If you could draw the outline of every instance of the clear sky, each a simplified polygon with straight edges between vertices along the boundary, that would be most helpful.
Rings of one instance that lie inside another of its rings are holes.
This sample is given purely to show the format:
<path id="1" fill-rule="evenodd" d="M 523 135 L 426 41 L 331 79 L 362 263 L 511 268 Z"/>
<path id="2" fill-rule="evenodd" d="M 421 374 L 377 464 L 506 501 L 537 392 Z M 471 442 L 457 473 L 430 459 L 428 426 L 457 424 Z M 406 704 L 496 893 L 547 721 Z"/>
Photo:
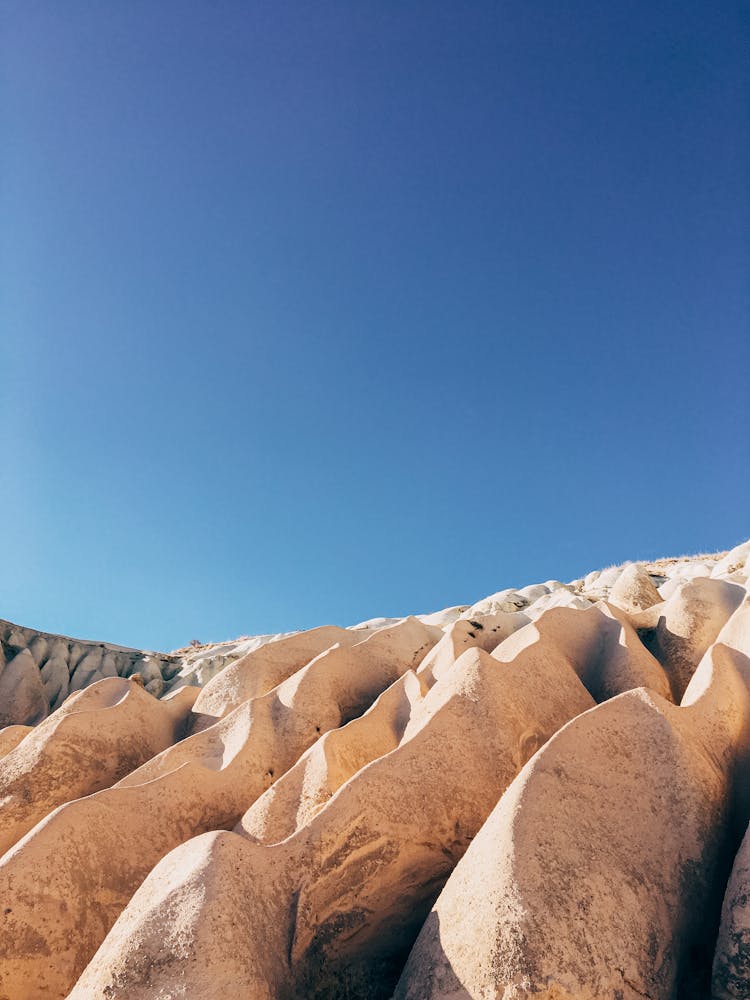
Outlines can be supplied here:
<path id="1" fill-rule="evenodd" d="M 573 0 L 568 3 L 354 0 L 337 2 L 113 0 L 4 0 L 0 60 L 2 222 L 0 276 L 2 450 L 0 616 L 37 628 L 151 648 L 435 609 L 552 577 L 564 580 L 617 561 L 730 547 L 750 534 L 750 7 L 744 2 Z"/>

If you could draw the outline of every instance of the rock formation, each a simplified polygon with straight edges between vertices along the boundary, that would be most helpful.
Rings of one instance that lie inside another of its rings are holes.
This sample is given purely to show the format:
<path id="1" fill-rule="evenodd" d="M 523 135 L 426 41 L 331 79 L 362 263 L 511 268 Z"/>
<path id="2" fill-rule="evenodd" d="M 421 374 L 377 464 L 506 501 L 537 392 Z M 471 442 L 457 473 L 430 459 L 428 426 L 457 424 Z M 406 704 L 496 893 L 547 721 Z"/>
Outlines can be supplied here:
<path id="1" fill-rule="evenodd" d="M 399 1000 L 445 997 L 511 997 L 531 995 L 545 1000 L 703 996 L 691 991 L 697 974 L 690 957 L 701 946 L 705 927 L 701 917 L 712 902 L 719 851 L 725 840 L 735 771 L 750 742 L 750 695 L 725 646 L 714 649 L 710 679 L 692 705 L 678 708 L 644 689 L 627 692 L 572 720 L 530 761 L 500 801 L 451 878 L 423 927 L 395 994 Z"/>
<path id="2" fill-rule="evenodd" d="M 245 997 L 249 1000 L 514 1000 L 526 996 L 547 1000 L 736 1000 L 750 996 L 750 607 L 746 542 L 728 553 L 611 567 L 566 584 L 555 581 L 502 590 L 473 604 L 424 615 L 187 647 L 167 655 L 74 640 L 0 622 L 0 999 L 152 1000 Z"/>

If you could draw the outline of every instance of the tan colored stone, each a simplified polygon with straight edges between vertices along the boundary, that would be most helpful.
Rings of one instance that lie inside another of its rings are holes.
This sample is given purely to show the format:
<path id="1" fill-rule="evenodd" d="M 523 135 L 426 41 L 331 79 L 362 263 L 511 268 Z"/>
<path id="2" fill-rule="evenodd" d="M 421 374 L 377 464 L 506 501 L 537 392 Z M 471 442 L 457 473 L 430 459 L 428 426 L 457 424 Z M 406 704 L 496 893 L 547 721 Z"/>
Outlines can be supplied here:
<path id="1" fill-rule="evenodd" d="M 245 702 L 217 724 L 169 748 L 112 787 L 64 806 L 0 861 L 0 898 L 12 890 L 16 901 L 0 941 L 0 987 L 15 1000 L 30 1000 L 38 995 L 64 997 L 139 884 L 162 857 L 177 845 L 203 831 L 232 827 L 255 799 L 286 771 L 318 736 L 360 714 L 386 686 L 420 662 L 441 633 L 410 617 L 392 627 L 366 633 L 366 638 L 351 647 L 334 646 L 266 695 Z M 85 852 L 70 850 L 91 829 L 96 831 Z M 45 941 L 44 953 L 27 944 L 36 935 Z"/>
<path id="2" fill-rule="evenodd" d="M 638 612 L 649 608 L 661 602 L 662 598 L 653 581 L 642 564 L 633 563 L 625 567 L 613 585 L 608 598 L 609 603 L 629 612 Z"/>
<path id="3" fill-rule="evenodd" d="M 732 773 L 739 756 L 746 753 L 750 723 L 750 698 L 728 647 L 716 647 L 690 705 L 679 708 L 642 689 L 625 693 L 572 720 L 530 761 L 504 795 L 447 884 L 420 933 L 396 991 L 396 1000 L 513 1000 L 526 996 L 547 1000 L 633 1000 L 694 996 L 684 988 L 691 980 L 690 952 L 706 946 L 701 919 L 711 892 L 729 807 Z"/>
<path id="4" fill-rule="evenodd" d="M 643 645 L 623 613 L 602 601 L 583 610 L 560 607 L 547 610 L 535 621 L 516 632 L 497 646 L 492 655 L 503 662 L 513 662 L 520 654 L 528 659 L 530 670 L 549 653 L 564 656 L 596 701 L 603 701 L 623 692 L 639 687 L 646 687 L 664 697 L 671 698 L 669 681 L 657 660 Z"/>
<path id="5" fill-rule="evenodd" d="M 33 726 L 17 725 L 11 725 L 0 730 L 0 758 L 6 755 L 12 750 L 33 730 Z"/>
<path id="6" fill-rule="evenodd" d="M 335 626 L 324 626 L 315 629 L 282 637 L 255 649 L 225 668 L 205 685 L 196 702 L 194 710 L 196 718 L 192 731 L 200 731 L 248 700 L 265 694 L 316 657 L 336 644 L 345 647 L 367 640 L 371 633 L 359 633 Z"/>
<path id="7" fill-rule="evenodd" d="M 159 702 L 127 680 L 108 678 L 71 697 L 55 712 L 39 725 L 13 750 L 0 759 L 0 856 L 58 805 L 109 785 L 179 738 L 196 691 L 187 689 L 179 702 Z"/>
<path id="8" fill-rule="evenodd" d="M 711 995 L 714 1000 L 746 1000 L 750 992 L 750 826 L 747 831 L 735 859 L 727 887 L 723 905 L 720 929 L 714 958 Z"/>
<path id="9" fill-rule="evenodd" d="M 34 724 L 41 721 L 48 714 L 49 706 L 41 676 L 32 655 L 28 649 L 22 649 L 1 668 L 0 675 L 0 727 L 16 724 Z"/>
<path id="10" fill-rule="evenodd" d="M 674 700 L 679 702 L 701 658 L 715 640 L 723 626 L 745 597 L 745 591 L 741 586 L 721 580 L 699 577 L 680 585 L 667 600 L 629 618 L 645 643 L 661 664 L 669 678 Z"/>
<path id="11" fill-rule="evenodd" d="M 744 544 L 731 553 L 614 566 L 565 585 L 550 579 L 413 619 L 374 618 L 348 630 L 330 626 L 295 634 L 251 636 L 161 654 L 52 635 L 0 622 L 0 707 L 19 713 L 38 691 L 60 710 L 36 725 L 0 728 L 0 839 L 0 899 L 0 1000 L 111 1000 L 228 1000 L 388 1000 L 491 1000 L 706 1000 L 713 961 L 716 1000 L 750 997 L 747 846 L 732 857 L 750 819 L 750 614 Z M 191 677 L 207 684 L 201 693 L 184 689 Z M 714 939 L 732 859 L 718 944 Z"/>
<path id="12" fill-rule="evenodd" d="M 469 649 L 421 699 L 412 678 L 394 700 L 410 713 L 397 746 L 358 770 L 340 786 L 338 768 L 344 758 L 344 779 L 368 735 L 363 720 L 329 736 L 299 766 L 319 789 L 329 784 L 312 809 L 297 815 L 294 835 L 270 847 L 234 834 L 209 834 L 191 841 L 168 856 L 144 882 L 71 994 L 74 999 L 104 997 L 140 1000 L 157 995 L 220 998 L 231 979 L 234 996 L 321 999 L 346 986 L 357 996 L 374 996 L 416 932 L 435 895 L 500 794 L 527 759 L 561 723 L 593 703 L 564 657 L 549 658 L 533 673 L 522 664 L 500 664 L 480 649 Z M 269 802 L 257 803 L 238 830 L 274 837 L 290 828 L 268 826 Z M 281 795 L 290 809 L 307 781 L 291 772 L 266 794 L 270 802 Z M 391 703 L 382 714 L 398 718 Z M 471 761 L 471 781 L 467 781 L 466 761 Z"/>
<path id="13" fill-rule="evenodd" d="M 453 665 L 460 655 L 468 649 L 477 647 L 490 653 L 506 638 L 528 623 L 529 619 L 522 613 L 498 612 L 494 614 L 479 615 L 471 619 L 460 619 L 448 627 L 440 640 L 419 665 L 417 672 L 424 683 L 430 686 L 447 670 L 452 669 Z"/>

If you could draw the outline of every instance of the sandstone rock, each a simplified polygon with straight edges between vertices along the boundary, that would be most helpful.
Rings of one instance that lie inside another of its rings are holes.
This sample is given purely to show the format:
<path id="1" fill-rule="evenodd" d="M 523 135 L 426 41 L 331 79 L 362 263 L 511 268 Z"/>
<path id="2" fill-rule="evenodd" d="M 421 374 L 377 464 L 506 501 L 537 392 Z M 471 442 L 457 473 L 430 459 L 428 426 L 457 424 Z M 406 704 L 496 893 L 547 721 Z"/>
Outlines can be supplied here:
<path id="1" fill-rule="evenodd" d="M 530 761 L 509 788 L 459 864 L 424 925 L 395 992 L 397 1000 L 534 996 L 542 1000 L 591 1000 L 705 996 L 706 983 L 696 983 L 689 957 L 706 945 L 701 919 L 712 898 L 719 849 L 726 826 L 732 770 L 747 746 L 750 698 L 727 649 L 712 659 L 708 683 L 689 707 L 679 708 L 642 690 L 625 693 L 570 722 Z"/>
<path id="2" fill-rule="evenodd" d="M 74 692 L 82 689 L 103 678 L 100 670 L 104 653 L 100 646 L 89 650 L 83 655 L 70 676 L 69 691 Z"/>
<path id="3" fill-rule="evenodd" d="M 137 664 L 139 674 L 141 675 L 144 685 L 148 690 L 148 684 L 154 681 L 162 682 L 161 664 L 154 656 L 146 656 L 139 660 Z"/>
<path id="4" fill-rule="evenodd" d="M 69 689 L 71 693 L 82 690 L 90 686 L 103 679 L 98 670 L 89 670 L 76 668 L 75 672 L 70 676 Z"/>
<path id="5" fill-rule="evenodd" d="M 464 605 L 447 608 L 430 614 L 415 616 L 424 624 L 437 626 L 442 628 L 446 628 L 458 620 L 463 613 L 468 609 Z"/>
<path id="6" fill-rule="evenodd" d="M 88 645 L 86 644 L 76 642 L 72 642 L 69 647 L 68 660 L 69 668 L 71 676 L 88 651 Z"/>
<path id="7" fill-rule="evenodd" d="M 583 579 L 580 588 L 582 591 L 586 591 L 593 587 L 596 582 L 601 575 L 602 570 L 596 570 L 588 573 Z"/>
<path id="8" fill-rule="evenodd" d="M 69 645 L 68 641 L 61 637 L 46 637 L 48 641 L 48 654 L 49 658 L 58 657 L 62 659 L 67 663 L 69 660 Z"/>
<path id="9" fill-rule="evenodd" d="M 42 720 L 48 713 L 49 707 L 42 679 L 33 657 L 28 649 L 24 649 L 7 662 L 0 673 L 0 727 L 15 724 L 34 724 Z"/>
<path id="10" fill-rule="evenodd" d="M 664 583 L 659 585 L 657 589 L 661 597 L 664 601 L 668 600 L 684 585 L 684 581 L 679 577 L 675 577 L 667 579 Z"/>
<path id="11" fill-rule="evenodd" d="M 307 664 L 317 656 L 338 643 L 343 647 L 364 641 L 368 635 L 330 625 L 299 633 L 265 644 L 233 663 L 207 684 L 197 699 L 194 709 L 196 716 L 206 716 L 203 720 L 197 718 L 195 726 L 197 730 L 224 716 L 247 700 L 264 694 Z"/>
<path id="12" fill-rule="evenodd" d="M 51 709 L 57 708 L 67 696 L 69 692 L 69 674 L 67 662 L 58 655 L 53 655 L 45 663 L 40 672 L 46 695 L 48 699 Z"/>
<path id="13" fill-rule="evenodd" d="M 546 611 L 556 607 L 563 607 L 580 610 L 585 610 L 592 607 L 592 602 L 578 594 L 565 590 L 557 590 L 538 598 L 535 602 L 524 609 L 524 613 L 533 621 Z"/>
<path id="14" fill-rule="evenodd" d="M 117 667 L 117 657 L 114 651 L 108 650 L 103 653 L 99 670 L 102 677 L 115 677 L 119 675 Z"/>
<path id="15" fill-rule="evenodd" d="M 499 612 L 495 614 L 479 615 L 472 620 L 459 619 L 446 629 L 444 635 L 419 665 L 417 672 L 423 682 L 429 687 L 448 670 L 452 669 L 453 665 L 460 655 L 468 649 L 477 647 L 489 652 L 495 649 L 503 640 L 528 623 L 528 619 L 522 612 L 511 613 Z"/>
<path id="16" fill-rule="evenodd" d="M 746 1000 L 750 989 L 750 826 L 736 856 L 725 895 L 721 923 L 714 961 L 711 996 L 716 1000 Z"/>
<path id="17" fill-rule="evenodd" d="M 349 627 L 350 630 L 357 631 L 362 631 L 366 630 L 371 631 L 391 626 L 397 623 L 401 619 L 390 617 L 380 617 L 372 618 Z"/>
<path id="18" fill-rule="evenodd" d="M 29 635 L 26 630 L 14 625 L 10 625 L 5 640 L 5 644 L 11 652 L 20 652 L 28 647 Z"/>
<path id="19" fill-rule="evenodd" d="M 526 599 L 528 605 L 532 604 L 541 597 L 550 594 L 550 589 L 544 584 L 538 584 L 534 585 L 529 585 L 518 590 L 517 594 Z"/>
<path id="20" fill-rule="evenodd" d="M 747 580 L 747 562 L 750 555 L 750 539 L 735 547 L 731 550 L 721 559 L 714 564 L 711 574 L 714 577 L 721 577 L 727 575 L 731 575 L 739 571 Z"/>
<path id="21" fill-rule="evenodd" d="M 602 599 L 608 599 L 611 589 L 629 564 L 613 566 L 607 568 L 596 573 L 589 574 L 584 580 L 582 588 L 583 596 L 587 597 L 594 601 Z"/>
<path id="22" fill-rule="evenodd" d="M 539 669 L 536 665 L 549 655 L 563 655 L 597 702 L 638 687 L 646 687 L 664 697 L 671 698 L 669 681 L 659 663 L 643 645 L 623 614 L 602 602 L 583 611 L 567 608 L 554 608 L 545 612 L 537 619 L 519 630 L 495 648 L 492 657 L 509 664 L 521 656 L 529 662 L 529 669 Z"/>
<path id="23" fill-rule="evenodd" d="M 48 655 L 49 649 L 49 644 L 47 638 L 41 635 L 37 635 L 32 638 L 29 644 L 28 648 L 38 668 L 40 668 L 45 659 Z"/>
<path id="24" fill-rule="evenodd" d="M 156 698 L 159 698 L 163 693 L 166 685 L 160 675 L 159 677 L 153 679 L 144 685 L 145 690 L 150 694 Z"/>
<path id="25" fill-rule="evenodd" d="M 167 680 L 172 676 L 176 678 L 172 688 L 184 684 L 204 686 L 226 665 L 242 658 L 249 653 L 257 650 L 267 643 L 286 638 L 295 633 L 279 633 L 242 637 L 236 640 L 194 647 L 172 654 L 171 661 L 176 663 L 177 669 L 173 671 L 170 665 L 169 675 L 163 670 L 163 675 Z"/>
<path id="26" fill-rule="evenodd" d="M 158 701 L 123 679 L 106 679 L 69 699 L 40 725 L 18 746 L 0 760 L 0 855 L 9 848 L 59 804 L 107 786 L 174 741 L 180 734 L 194 696 L 187 691 L 182 703 Z"/>
<path id="27" fill-rule="evenodd" d="M 514 613 L 527 607 L 529 600 L 514 590 L 509 588 L 489 596 L 477 602 L 461 615 L 462 618 L 474 618 L 480 615 L 495 614 L 500 612 L 505 613 Z"/>
<path id="28" fill-rule="evenodd" d="M 397 747 L 354 773 L 320 809 L 308 812 L 294 835 L 273 846 L 251 844 L 236 834 L 209 834 L 187 843 L 167 857 L 146 880 L 72 992 L 70 998 L 127 997 L 135 1000 L 164 993 L 177 980 L 187 995 L 217 999 L 231 977 L 235 996 L 321 998 L 344 986 L 358 996 L 388 996 L 381 989 L 440 887 L 500 793 L 531 753 L 562 721 L 593 704 L 573 672 L 560 657 L 535 673 L 511 665 L 504 669 L 480 649 L 466 651 L 420 702 L 408 700 L 412 710 Z M 317 764 L 335 772 L 339 757 L 321 752 Z M 306 783 L 291 773 L 287 779 L 296 793 Z M 354 724 L 339 732 L 342 745 L 354 732 Z M 473 760 L 471 786 L 466 781 L 465 760 Z M 311 753 L 303 766 L 317 770 Z M 259 822 L 250 816 L 247 825 L 257 831 Z"/>
<path id="29" fill-rule="evenodd" d="M 0 685 L 20 697 L 13 671 L 60 708 L 42 723 L 0 730 L 0 1000 L 73 997 L 77 1000 L 209 1000 L 239 996 L 280 1000 L 387 1000 L 396 988 L 399 1000 L 515 1000 L 532 995 L 542 1000 L 705 1000 L 711 987 L 719 1000 L 750 996 L 747 950 L 747 846 L 737 850 L 750 821 L 750 612 L 746 565 L 750 544 L 731 553 L 609 567 L 567 585 L 551 579 L 410 619 L 375 618 L 351 628 L 253 636 L 160 654 L 56 636 L 0 621 Z M 192 679 L 209 682 L 199 695 L 185 686 Z"/>
<path id="30" fill-rule="evenodd" d="M 399 744 L 416 704 L 423 700 L 434 678 L 423 669 L 428 656 L 416 673 L 409 670 L 383 692 L 366 712 L 346 725 L 323 734 L 292 768 L 279 778 L 245 813 L 237 829 L 251 840 L 271 844 L 284 840 L 309 823 L 345 782 L 369 763 L 395 749 Z M 454 660 L 447 669 L 454 667 Z"/>
<path id="31" fill-rule="evenodd" d="M 0 936 L 0 985 L 17 1000 L 29 1000 L 44 990 L 46 996 L 64 997 L 139 884 L 164 854 L 196 833 L 233 826 L 248 806 L 324 732 L 358 716 L 385 687 L 418 664 L 442 633 L 411 618 L 370 634 L 348 648 L 336 645 L 265 695 L 242 704 L 219 723 L 175 745 L 128 775 L 115 786 L 62 806 L 0 862 L 0 899 L 12 884 L 17 901 L 5 935 Z M 89 829 L 97 832 L 84 854 L 65 849 Z M 44 952 L 29 944 L 37 933 L 46 943 Z M 172 703 L 151 701 L 164 710 Z M 38 879 L 40 870 L 48 873 L 45 882 Z"/>
<path id="32" fill-rule="evenodd" d="M 698 577 L 711 577 L 712 567 L 704 562 L 700 561 L 693 561 L 680 567 L 679 573 L 677 578 L 683 581 L 694 579 Z"/>
<path id="33" fill-rule="evenodd" d="M 738 585 L 719 580 L 700 577 L 679 586 L 668 600 L 632 616 L 631 621 L 645 643 L 662 665 L 669 678 L 675 702 L 679 702 L 699 661 L 745 596 L 745 590 Z"/>
<path id="34" fill-rule="evenodd" d="M 16 747 L 33 729 L 33 726 L 21 725 L 13 725 L 0 729 L 0 757 L 3 757 Z"/>
<path id="35" fill-rule="evenodd" d="M 661 602 L 662 598 L 650 577 L 641 564 L 629 564 L 619 575 L 610 592 L 609 602 L 627 611 L 641 611 Z"/>
<path id="36" fill-rule="evenodd" d="M 162 669 L 162 675 L 165 681 L 170 681 L 180 672 L 180 663 L 176 660 L 163 660 L 161 665 Z"/>

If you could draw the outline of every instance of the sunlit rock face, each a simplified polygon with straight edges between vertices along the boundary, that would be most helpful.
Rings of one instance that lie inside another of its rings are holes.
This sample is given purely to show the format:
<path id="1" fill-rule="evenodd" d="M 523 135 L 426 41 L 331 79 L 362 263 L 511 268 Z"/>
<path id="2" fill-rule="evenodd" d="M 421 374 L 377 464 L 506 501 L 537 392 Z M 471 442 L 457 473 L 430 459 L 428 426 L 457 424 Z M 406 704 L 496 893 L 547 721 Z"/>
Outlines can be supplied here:
<path id="1" fill-rule="evenodd" d="M 725 553 L 611 567 L 567 583 L 552 580 L 499 590 L 476 603 L 400 619 L 374 618 L 350 628 L 326 625 L 303 632 L 256 636 L 160 654 L 52 635 L 0 621 L 0 1000 L 44 998 L 335 1000 L 637 1000 L 738 1000 L 750 997 L 750 604 L 747 587 L 750 542 Z"/>

